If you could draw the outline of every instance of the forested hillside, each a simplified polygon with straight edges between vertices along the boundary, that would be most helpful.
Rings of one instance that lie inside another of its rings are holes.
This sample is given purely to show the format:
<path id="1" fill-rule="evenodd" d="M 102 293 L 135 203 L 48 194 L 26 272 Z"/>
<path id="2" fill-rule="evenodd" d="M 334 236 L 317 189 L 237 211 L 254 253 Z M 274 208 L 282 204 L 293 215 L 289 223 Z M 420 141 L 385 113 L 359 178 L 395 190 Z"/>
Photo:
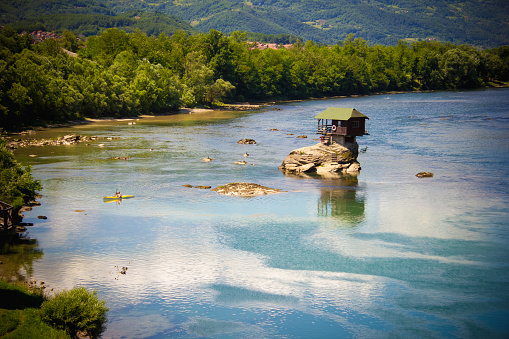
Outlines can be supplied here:
<path id="1" fill-rule="evenodd" d="M 147 0 L 4 0 L 0 2 L 0 24 L 6 24 L 21 29 L 25 27 L 50 30 L 69 29 L 76 34 L 93 35 L 107 28 L 117 27 L 127 31 L 133 31 L 137 28 L 148 34 L 172 33 L 177 29 L 193 32 L 192 26 L 198 31 L 207 32 L 214 29 L 227 33 L 241 30 L 248 32 L 270 34 L 284 34 L 300 37 L 303 41 L 312 40 L 317 43 L 332 44 L 342 41 L 351 33 L 368 41 L 372 44 L 396 45 L 399 40 L 415 41 L 432 40 L 490 48 L 509 44 L 509 1 L 505 0 L 285 0 L 257 0 L 253 1 L 239 0 Z M 148 16 L 142 12 L 157 13 L 155 17 Z"/>
<path id="2" fill-rule="evenodd" d="M 285 33 L 300 36 L 305 40 L 331 44 L 344 40 L 350 33 L 374 43 L 395 45 L 401 39 L 432 39 L 459 44 L 465 43 L 485 47 L 492 47 L 509 44 L 509 1 L 503 0 L 361 0 L 257 0 L 253 1 L 237 0 L 182 0 L 178 1 L 154 0 L 147 2 L 135 0 L 101 0 L 118 13 L 130 9 L 155 10 L 178 16 L 193 24 L 197 28 L 205 32 L 212 28 L 228 33 L 239 30 L 276 34 Z"/>
<path id="3" fill-rule="evenodd" d="M 13 0 L 3 0 L 0 4 L 0 24 L 9 26 L 19 32 L 40 30 L 45 31 L 61 31 L 65 29 L 71 31 L 76 35 L 82 35 L 87 36 L 96 35 L 108 28 L 118 28 L 128 32 L 133 32 L 137 29 L 149 35 L 158 35 L 162 32 L 169 36 L 178 30 L 183 30 L 190 34 L 198 33 L 199 31 L 183 20 L 177 17 L 159 12 L 136 10 L 127 11 L 117 14 L 104 4 L 93 0 L 29 0 L 25 1 Z"/>
<path id="4" fill-rule="evenodd" d="M 401 42 L 395 46 L 369 45 L 365 40 L 351 36 L 335 46 L 321 46 L 310 41 L 303 44 L 299 42 L 288 48 L 259 50 L 247 41 L 244 33 L 235 32 L 228 36 L 216 30 L 200 34 L 188 35 L 182 30 L 170 36 L 148 36 L 141 32 L 128 33 L 115 28 L 107 29 L 97 36 L 89 37 L 84 49 L 71 44 L 77 40 L 70 31 L 65 31 L 61 43 L 52 39 L 33 45 L 29 35 L 19 35 L 7 27 L 0 32 L 0 129 L 13 130 L 50 122 L 62 122 L 89 117 L 120 117 L 169 112 L 184 107 L 220 105 L 224 102 L 311 98 L 396 91 L 443 89 L 469 89 L 500 84 L 509 81 L 509 46 L 481 50 L 467 45 L 457 45 L 424 41 L 408 44 Z M 69 56 L 61 47 L 74 48 L 79 57 Z"/>

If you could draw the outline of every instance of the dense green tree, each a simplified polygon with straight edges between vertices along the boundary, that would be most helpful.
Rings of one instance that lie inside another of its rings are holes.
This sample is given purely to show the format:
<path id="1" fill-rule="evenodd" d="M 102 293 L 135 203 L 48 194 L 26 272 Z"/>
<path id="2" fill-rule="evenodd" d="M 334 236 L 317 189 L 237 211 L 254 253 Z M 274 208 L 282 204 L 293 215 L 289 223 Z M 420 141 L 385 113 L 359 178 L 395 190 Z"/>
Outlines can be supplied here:
<path id="1" fill-rule="evenodd" d="M 132 78 L 134 75 L 134 73 L 138 66 L 140 61 L 136 56 L 131 50 L 127 50 L 119 53 L 115 58 L 112 64 L 109 68 L 112 73 L 121 77 L 126 78 Z"/>
<path id="2" fill-rule="evenodd" d="M 222 33 L 212 29 L 203 39 L 203 50 L 208 66 L 214 73 L 214 79 L 222 79 L 228 81 L 233 81 L 235 78 L 235 68 L 233 52 L 230 44 L 230 40 Z"/>
<path id="3" fill-rule="evenodd" d="M 6 140 L 0 137 L 0 200 L 13 206 L 14 206 L 17 211 L 23 205 L 36 199 L 37 191 L 42 189 L 41 183 L 37 180 L 33 179 L 30 166 L 22 167 L 21 164 L 16 161 L 12 153 L 8 150 Z"/>
<path id="4" fill-rule="evenodd" d="M 76 37 L 71 31 L 64 29 L 63 33 L 62 34 L 62 47 L 72 52 L 76 52 L 77 51 L 79 46 L 78 41 Z"/>
<path id="5" fill-rule="evenodd" d="M 475 50 L 471 49 L 469 51 L 459 48 L 454 48 L 447 51 L 443 56 L 439 65 L 440 68 L 443 74 L 446 87 L 454 89 L 461 88 L 472 88 L 480 86 L 483 82 L 479 79 L 477 70 L 479 66 L 480 61 Z"/>
<path id="6" fill-rule="evenodd" d="M 229 36 L 217 31 L 190 36 L 179 30 L 169 37 L 164 34 L 149 37 L 139 31 L 129 33 L 116 29 L 109 29 L 94 37 L 88 39 L 86 48 L 79 48 L 79 57 L 71 57 L 61 49 L 67 45 L 51 39 L 34 46 L 27 44 L 27 36 L 20 36 L 5 28 L 0 34 L 0 129 L 19 129 L 32 125 L 90 117 L 117 117 L 175 110 L 182 106 L 213 105 L 225 101 L 296 99 L 393 91 L 470 88 L 509 81 L 509 46 L 488 50 L 481 50 L 465 45 L 455 45 L 424 41 L 409 44 L 402 42 L 394 46 L 370 45 L 366 40 L 349 35 L 342 43 L 331 46 L 320 45 L 311 41 L 299 42 L 287 48 L 261 50 L 248 43 L 245 32 L 235 32 Z"/>
<path id="7" fill-rule="evenodd" d="M 184 85 L 185 104 L 192 107 L 197 104 L 203 104 L 206 102 L 205 97 L 209 87 L 214 83 L 214 75 L 212 70 L 206 66 L 206 57 L 202 54 L 198 52 L 192 52 L 187 55 L 185 62 L 185 71 L 183 79 Z"/>
<path id="8" fill-rule="evenodd" d="M 104 31 L 100 35 L 88 38 L 87 42 L 87 46 L 82 55 L 96 61 L 105 66 L 110 66 L 115 58 L 120 52 L 131 49 L 129 36 L 125 31 L 112 28 Z"/>

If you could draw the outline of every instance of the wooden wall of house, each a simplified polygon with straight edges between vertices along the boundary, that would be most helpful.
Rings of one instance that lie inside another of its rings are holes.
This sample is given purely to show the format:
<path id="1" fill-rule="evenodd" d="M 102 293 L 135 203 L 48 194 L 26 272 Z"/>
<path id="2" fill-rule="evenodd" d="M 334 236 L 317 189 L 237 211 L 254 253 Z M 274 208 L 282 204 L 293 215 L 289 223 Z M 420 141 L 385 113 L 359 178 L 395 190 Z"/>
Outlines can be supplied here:
<path id="1" fill-rule="evenodd" d="M 365 131 L 365 118 L 350 118 L 349 120 L 345 121 L 341 121 L 341 127 L 347 127 L 347 135 L 357 136 L 361 136 L 364 135 Z M 358 126 L 354 127 L 357 122 Z"/>

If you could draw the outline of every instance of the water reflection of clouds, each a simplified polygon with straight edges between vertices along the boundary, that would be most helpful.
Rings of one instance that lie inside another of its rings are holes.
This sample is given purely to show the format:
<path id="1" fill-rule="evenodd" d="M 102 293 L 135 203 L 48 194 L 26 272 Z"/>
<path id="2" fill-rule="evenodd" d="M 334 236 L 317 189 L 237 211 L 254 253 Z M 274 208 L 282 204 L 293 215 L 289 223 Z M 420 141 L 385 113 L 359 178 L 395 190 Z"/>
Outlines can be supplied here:
<path id="1" fill-rule="evenodd" d="M 110 321 L 107 326 L 107 331 L 103 337 L 118 338 L 143 338 L 155 336 L 177 326 L 172 321 L 171 317 L 167 317 L 160 314 L 137 314 L 134 312 L 127 312 L 121 316 Z"/>
<path id="2" fill-rule="evenodd" d="M 180 322 L 184 320 L 187 331 L 195 334 L 206 333 L 212 336 L 229 333 L 245 333 L 249 336 L 272 336 L 247 319 L 223 322 L 220 316 L 216 319 L 214 309 L 221 307 L 232 313 L 243 311 L 256 313 L 275 312 L 275 316 L 284 318 L 287 312 L 300 312 L 327 319 L 349 333 L 363 334 L 372 333 L 368 328 L 356 323 L 355 314 L 361 313 L 378 294 L 376 285 L 385 279 L 348 273 L 283 269 L 267 266 L 268 257 L 263 254 L 243 251 L 210 241 L 213 237 L 209 233 L 218 230 L 206 225 L 201 225 L 199 232 L 191 236 L 173 234 L 171 238 L 163 234 L 150 245 L 151 249 L 139 248 L 144 257 L 127 257 L 120 253 L 101 255 L 95 254 L 63 262 L 52 279 L 56 279 L 61 287 L 68 288 L 85 283 L 101 283 L 102 296 L 108 301 L 108 306 L 116 310 L 106 336 L 133 338 L 153 335 L 156 330 L 160 332 L 180 326 L 175 318 Z M 114 265 L 128 265 L 127 275 L 116 276 Z M 150 308 L 151 317 L 136 316 L 137 308 Z M 218 237 L 230 237 L 227 233 L 219 232 Z M 147 325 L 156 320 L 159 325 L 152 327 Z M 179 311 L 187 308 L 186 312 L 179 315 Z M 192 316 L 196 310 L 198 317 Z M 109 278 L 103 275 L 108 272 Z"/>
<path id="3" fill-rule="evenodd" d="M 405 271 L 394 258 L 404 257 L 414 275 L 429 274 L 429 261 L 455 263 L 458 248 L 473 248 L 447 239 L 439 242 L 431 238 L 408 237 L 396 234 L 371 234 L 335 232 L 330 228 L 324 228 L 313 222 L 296 227 L 290 223 L 276 223 L 250 219 L 244 219 L 191 225 L 160 227 L 159 236 L 153 238 L 153 242 L 128 253 L 111 251 L 106 254 L 93 254 L 63 262 L 56 272 L 48 265 L 55 279 L 63 279 L 59 286 L 71 288 L 82 283 L 101 284 L 102 296 L 115 311 L 105 337 L 139 338 L 166 333 L 178 333 L 183 336 L 217 336 L 233 334 L 249 337 L 274 337 L 278 327 L 266 326 L 263 314 L 271 313 L 283 323 L 294 314 L 303 313 L 326 322 L 338 332 L 348 336 L 381 336 L 387 330 L 385 322 L 392 312 L 400 320 L 394 321 L 403 331 L 411 316 L 407 312 L 385 306 L 386 297 L 403 305 L 403 309 L 425 307 L 432 305 L 454 304 L 459 297 L 453 293 L 440 292 L 440 296 L 433 297 L 433 289 L 429 293 L 429 300 L 415 300 L 414 287 L 403 282 L 414 278 L 403 276 L 390 276 Z M 116 277 L 114 265 L 125 265 L 129 267 L 126 275 Z M 384 261 L 363 261 L 369 256 L 388 259 Z M 463 256 L 473 258 L 481 253 L 467 252 Z M 421 333 L 429 333 L 426 325 L 422 325 Z M 258 314 L 254 324 L 249 313 Z M 419 253 L 419 247 L 429 251 Z M 446 267 L 437 268 L 441 273 Z"/>
<path id="4" fill-rule="evenodd" d="M 248 324 L 236 321 L 225 321 L 203 317 L 191 317 L 190 320 L 183 324 L 189 334 L 201 337 L 213 337 L 222 336 L 230 334 L 235 334 L 236 336 L 240 336 L 256 338 L 268 338 L 270 337 L 262 327 Z"/>
<path id="5" fill-rule="evenodd" d="M 129 241 L 120 247 L 111 239 L 98 240 L 98 244 L 111 246 L 107 251 L 75 254 L 69 262 L 61 261 L 58 266 L 47 264 L 56 285 L 68 288 L 82 284 L 100 284 L 105 298 L 115 311 L 111 327 L 105 337 L 137 338 L 175 331 L 187 331 L 187 335 L 203 335 L 218 336 L 231 334 L 255 337 L 272 337 L 278 328 L 270 326 L 272 333 L 266 333 L 265 324 L 229 316 L 226 321 L 214 311 L 222 307 L 224 312 L 272 313 L 283 322 L 293 313 L 302 313 L 329 323 L 348 336 L 377 336 L 384 332 L 385 320 L 391 310 L 384 306 L 385 285 L 409 279 L 394 272 L 405 272 L 400 265 L 404 261 L 412 266 L 411 273 L 425 272 L 431 262 L 453 264 L 472 264 L 475 253 L 458 256 L 457 248 L 469 247 L 462 243 L 458 245 L 446 239 L 431 253 L 428 248 L 438 239 L 423 237 L 421 233 L 433 226 L 434 218 L 419 220 L 417 229 L 406 229 L 409 215 L 423 215 L 429 217 L 436 202 L 428 203 L 424 210 L 404 209 L 374 216 L 368 205 L 372 203 L 384 203 L 383 199 L 366 201 L 357 185 L 322 180 L 317 204 L 346 200 L 362 206 L 353 218 L 339 207 L 335 216 L 317 219 L 305 213 L 297 217 L 295 226 L 291 220 L 262 214 L 255 218 L 209 215 L 210 220 L 194 218 L 195 224 L 181 216 L 183 223 L 179 224 L 171 213 L 154 211 L 158 217 L 142 229 L 147 218 L 137 218 L 126 205 L 114 209 L 113 221 L 123 213 L 128 214 L 102 233 L 92 233 L 116 238 L 118 242 Z M 389 233 L 351 233 L 338 226 L 361 220 L 363 229 L 376 226 L 378 231 L 388 226 L 400 231 Z M 422 191 L 410 192 L 407 186 L 399 199 L 404 206 L 422 207 Z M 80 233 L 84 242 L 93 241 L 85 235 L 82 221 L 80 227 L 67 226 L 70 232 L 63 232 L 64 226 L 58 227 L 62 233 L 56 246 Z M 405 302 L 405 294 L 414 295 L 412 287 L 405 285 L 398 291 L 392 289 L 390 298 Z M 138 233 L 121 235 L 122 221 L 131 219 Z M 118 276 L 115 265 L 129 266 L 126 276 Z M 410 318 L 409 314 L 399 314 L 401 328 Z M 443 247 L 457 249 L 449 254 L 438 250 Z M 269 197 L 273 204 L 279 201 L 281 195 Z M 441 297 L 452 301 L 456 296 L 447 296 L 441 290 Z M 59 223 L 67 225 L 64 214 Z M 151 319 L 159 323 L 150 327 Z M 139 237 L 153 238 L 142 242 Z M 133 315 L 141 308 L 140 317 Z M 244 200 L 233 204 L 246 204 Z M 378 223 L 370 226 L 375 218 Z M 44 262 L 38 268 L 44 270 Z M 392 225 L 384 224 L 389 219 Z M 102 217 L 100 213 L 92 218 Z"/>
<path id="6" fill-rule="evenodd" d="M 480 262 L 458 254 L 452 255 L 448 255 L 438 252 L 434 253 L 429 251 L 429 247 L 431 243 L 437 242 L 436 238 L 408 237 L 400 237 L 399 234 L 388 234 L 378 233 L 372 237 L 370 233 L 364 235 L 362 234 L 352 234 L 341 237 L 331 237 L 329 232 L 319 232 L 310 238 L 313 242 L 334 253 L 351 258 L 366 260 L 381 259 L 395 259 L 399 258 L 409 260 L 425 260 L 440 263 L 475 265 L 479 265 Z M 454 240 L 442 242 L 444 246 L 450 245 Z M 421 247 L 415 246 L 415 242 L 420 242 L 426 246 Z M 463 247 L 464 242 L 460 241 Z"/>

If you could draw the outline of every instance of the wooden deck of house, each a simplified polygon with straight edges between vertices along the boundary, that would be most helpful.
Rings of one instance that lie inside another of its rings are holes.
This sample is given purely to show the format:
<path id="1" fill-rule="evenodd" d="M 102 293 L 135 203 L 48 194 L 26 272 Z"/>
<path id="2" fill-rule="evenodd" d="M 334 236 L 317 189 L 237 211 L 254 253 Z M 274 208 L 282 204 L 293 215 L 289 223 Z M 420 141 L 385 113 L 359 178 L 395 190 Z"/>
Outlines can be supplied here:
<path id="1" fill-rule="evenodd" d="M 0 201 L 0 231 L 5 231 L 11 229 L 13 226 L 13 206 L 10 205 L 6 203 Z"/>
<path id="2" fill-rule="evenodd" d="M 347 134 L 347 127 L 338 127 L 332 124 L 320 124 L 322 125 L 318 125 L 318 133 L 316 134 L 326 134 L 339 135 L 346 136 Z"/>

